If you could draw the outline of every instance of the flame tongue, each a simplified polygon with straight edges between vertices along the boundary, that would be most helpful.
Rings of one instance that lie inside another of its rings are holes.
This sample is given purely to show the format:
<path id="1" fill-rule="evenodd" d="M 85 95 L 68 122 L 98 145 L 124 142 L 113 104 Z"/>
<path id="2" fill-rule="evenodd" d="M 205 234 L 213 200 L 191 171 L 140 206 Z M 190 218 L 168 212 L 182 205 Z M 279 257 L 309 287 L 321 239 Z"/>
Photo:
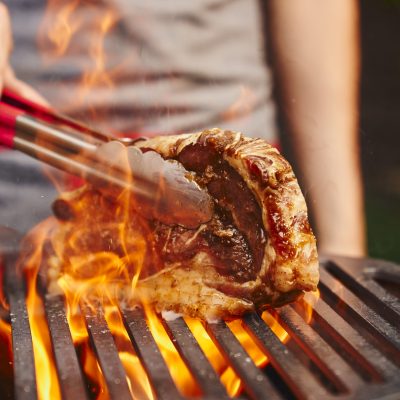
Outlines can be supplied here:
<path id="1" fill-rule="evenodd" d="M 39 44 L 47 62 L 59 62 L 62 56 L 74 57 L 81 54 L 83 48 L 90 60 L 83 71 L 80 87 L 69 96 L 71 91 L 68 85 L 68 96 L 72 101 L 63 100 L 58 106 L 64 111 L 79 113 L 83 119 L 91 117 L 91 122 L 96 124 L 107 119 L 107 106 L 115 92 L 111 89 L 116 85 L 115 78 L 131 72 L 127 68 L 131 61 L 131 54 L 119 62 L 106 51 L 106 38 L 120 20 L 118 9 L 112 2 L 84 2 L 77 0 L 66 2 L 55 0 L 48 0 L 48 5 L 39 36 Z M 85 171 L 86 179 L 106 189 L 110 189 L 110 180 L 114 194 L 120 195 L 125 188 L 134 193 L 133 200 L 146 218 L 158 220 L 167 224 L 176 224 L 193 229 L 210 220 L 213 212 L 213 204 L 209 195 L 192 180 L 188 179 L 189 174 L 180 164 L 162 159 L 159 155 L 153 152 L 142 154 L 134 148 L 128 147 L 128 150 L 116 141 L 99 146 L 99 150 L 94 150 L 98 161 L 94 163 L 91 171 Z M 115 159 L 125 159 L 124 167 L 117 166 Z M 100 104 L 101 116 L 96 110 Z M 84 159 L 79 161 L 85 161 L 86 155 L 81 155 Z"/>
<path id="2" fill-rule="evenodd" d="M 177 224 L 193 229 L 210 220 L 213 212 L 212 201 L 207 192 L 199 187 L 197 183 L 192 179 L 190 173 L 178 162 L 171 160 L 164 160 L 158 153 L 151 151 L 144 153 L 132 146 L 127 147 L 117 141 L 112 141 L 99 146 L 95 153 L 93 168 L 97 172 L 92 176 L 86 177 L 101 190 L 116 196 L 121 195 L 121 190 L 128 189 L 134 194 L 135 206 L 138 211 L 150 219 L 156 219 L 167 224 Z"/>

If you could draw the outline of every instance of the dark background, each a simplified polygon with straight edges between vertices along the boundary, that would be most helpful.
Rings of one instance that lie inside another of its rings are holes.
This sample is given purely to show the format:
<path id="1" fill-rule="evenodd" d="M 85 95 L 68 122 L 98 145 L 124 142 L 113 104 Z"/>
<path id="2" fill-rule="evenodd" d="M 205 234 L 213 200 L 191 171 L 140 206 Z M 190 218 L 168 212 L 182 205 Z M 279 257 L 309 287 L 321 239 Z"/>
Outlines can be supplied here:
<path id="1" fill-rule="evenodd" d="M 361 33 L 362 55 L 361 108 L 360 122 L 363 170 L 365 186 L 369 252 L 371 256 L 388 259 L 400 262 L 400 0 L 361 0 Z"/>

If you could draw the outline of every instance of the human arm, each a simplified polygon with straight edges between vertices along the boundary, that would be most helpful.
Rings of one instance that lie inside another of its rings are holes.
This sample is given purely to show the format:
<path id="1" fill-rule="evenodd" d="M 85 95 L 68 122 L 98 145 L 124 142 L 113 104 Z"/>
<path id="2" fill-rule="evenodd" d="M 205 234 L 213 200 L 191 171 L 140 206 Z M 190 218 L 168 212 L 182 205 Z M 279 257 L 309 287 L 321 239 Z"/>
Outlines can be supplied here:
<path id="1" fill-rule="evenodd" d="M 7 8 L 4 4 L 0 2 L 0 95 L 4 87 L 7 88 L 33 101 L 43 104 L 47 103 L 40 94 L 39 94 L 30 86 L 17 78 L 9 62 L 9 58 L 12 48 L 12 38 L 10 18 Z"/>
<path id="2" fill-rule="evenodd" d="M 357 256 L 362 256 L 365 252 L 365 230 L 361 176 L 358 150 L 358 90 L 359 68 L 358 31 L 358 13 L 356 0 L 270 0 L 268 8 L 274 63 L 276 68 L 284 114 L 298 162 L 304 190 L 315 219 L 319 248 L 321 252 Z"/>

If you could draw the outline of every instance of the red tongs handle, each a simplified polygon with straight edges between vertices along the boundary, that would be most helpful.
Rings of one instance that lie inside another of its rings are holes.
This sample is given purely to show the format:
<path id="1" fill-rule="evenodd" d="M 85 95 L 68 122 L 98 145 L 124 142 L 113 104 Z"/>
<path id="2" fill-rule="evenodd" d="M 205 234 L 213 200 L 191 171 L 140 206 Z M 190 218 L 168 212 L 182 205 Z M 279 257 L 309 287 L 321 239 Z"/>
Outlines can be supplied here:
<path id="1" fill-rule="evenodd" d="M 100 174 L 90 166 L 99 146 L 112 139 L 70 119 L 54 112 L 49 108 L 44 107 L 9 91 L 5 91 L 0 99 L 0 144 L 15 149 L 62 170 L 85 178 L 96 177 Z M 103 181 L 107 181 L 107 176 L 103 173 L 100 177 Z"/>
<path id="2" fill-rule="evenodd" d="M 7 113 L 11 119 L 15 119 L 19 115 L 24 114 L 42 122 L 54 125 L 61 129 L 66 126 L 88 137 L 89 138 L 96 139 L 96 141 L 107 142 L 114 139 L 112 137 L 92 129 L 89 127 L 71 118 L 56 112 L 50 108 L 40 105 L 13 92 L 4 88 L 1 98 L 0 105 L 0 124 L 8 122 Z M 15 123 L 11 127 L 15 127 Z M 13 107 L 13 110 L 8 107 Z"/>
<path id="3" fill-rule="evenodd" d="M 44 119 L 48 118 L 50 119 L 53 113 L 52 110 L 44 106 L 38 104 L 11 91 L 7 89 L 4 89 L 1 96 L 1 101 L 14 107 L 25 111 L 30 114 L 35 116 L 44 118 Z"/>
<path id="4" fill-rule="evenodd" d="M 88 176 L 87 168 L 100 146 L 115 139 L 102 133 L 96 131 L 72 119 L 56 113 L 49 108 L 41 106 L 12 92 L 5 90 L 0 99 L 0 144 L 13 148 L 67 172 L 82 176 Z M 121 139 L 122 144 L 131 144 L 126 140 Z"/>
<path id="5" fill-rule="evenodd" d="M 0 144 L 9 148 L 14 148 L 14 139 L 16 132 L 16 127 L 17 119 L 19 116 L 24 114 L 24 111 L 0 101 Z"/>

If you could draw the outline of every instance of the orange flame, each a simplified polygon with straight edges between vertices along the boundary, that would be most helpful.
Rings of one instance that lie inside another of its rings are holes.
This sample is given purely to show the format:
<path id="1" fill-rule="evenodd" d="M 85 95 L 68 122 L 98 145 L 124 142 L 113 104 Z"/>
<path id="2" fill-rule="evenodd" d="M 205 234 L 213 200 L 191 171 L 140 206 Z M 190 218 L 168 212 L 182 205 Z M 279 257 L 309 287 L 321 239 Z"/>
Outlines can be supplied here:
<path id="1" fill-rule="evenodd" d="M 90 382 L 91 390 L 96 396 L 96 400 L 107 400 L 109 396 L 104 377 L 95 355 L 89 343 L 89 338 L 84 319 L 77 304 L 73 304 L 67 301 L 67 317 L 74 345 L 80 350 L 80 357 L 86 379 Z"/>
<path id="2" fill-rule="evenodd" d="M 2 381 L 3 385 L 6 381 L 12 381 L 12 373 L 13 375 L 12 366 L 12 361 L 13 359 L 12 348 L 11 325 L 0 317 L 0 370 L 0 376 L 2 377 Z"/>
<path id="3" fill-rule="evenodd" d="M 243 324 L 241 320 L 235 320 L 227 324 L 229 327 L 248 354 L 254 363 L 257 367 L 261 367 L 265 366 L 268 362 L 268 358 L 257 344 L 253 340 L 246 330 L 244 329 Z M 228 392 L 231 396 L 239 394 L 242 387 L 242 383 L 239 377 L 234 377 L 230 383 L 228 380 L 229 386 L 233 392 Z M 223 384 L 225 379 L 222 379 Z"/>
<path id="4" fill-rule="evenodd" d="M 82 359 L 83 369 L 85 374 L 89 381 L 93 385 L 91 389 L 92 393 L 96 395 L 96 400 L 109 400 L 110 397 L 106 383 L 99 364 L 93 351 L 89 344 L 88 340 L 82 343 Z"/>
<path id="5" fill-rule="evenodd" d="M 3 291 L 4 279 L 4 268 L 2 260 L 0 255 L 0 307 L 4 308 L 3 309 L 8 311 L 9 310 L 9 306 L 7 302 Z"/>
<path id="6" fill-rule="evenodd" d="M 177 351 L 154 310 L 146 305 L 145 306 L 145 311 L 150 330 L 157 343 L 161 353 L 166 362 L 175 383 L 180 392 L 185 396 L 191 397 L 200 395 L 200 391 L 196 382 Z"/>
<path id="7" fill-rule="evenodd" d="M 132 289 L 136 285 L 144 258 L 145 244 L 143 237 L 139 236 L 134 239 L 140 244 L 132 250 L 131 243 L 125 241 L 133 233 L 124 227 L 123 222 L 130 216 L 122 205 L 119 214 L 121 221 L 116 221 L 123 251 L 121 256 L 111 252 L 96 252 L 88 248 L 84 248 L 80 240 L 86 233 L 88 221 L 84 219 L 74 224 L 72 235 L 64 237 L 65 242 L 53 241 L 53 247 L 59 259 L 63 261 L 63 272 L 56 282 L 65 294 L 67 305 L 67 316 L 73 339 L 75 345 L 81 348 L 82 362 L 87 379 L 93 383 L 96 398 L 102 400 L 108 398 L 107 388 L 99 365 L 89 343 L 85 322 L 79 310 L 79 304 L 84 301 L 94 308 L 99 300 L 105 309 L 105 318 L 116 342 L 120 358 L 126 372 L 126 378 L 133 397 L 153 399 L 152 389 L 145 372 L 133 348 L 118 309 L 118 291 L 127 285 Z M 38 382 L 48 382 L 48 385 L 40 385 L 39 399 L 59 398 L 59 390 L 46 323 L 41 313 L 43 308 L 40 297 L 36 291 L 36 280 L 39 266 L 41 262 L 43 243 L 54 223 L 53 218 L 43 222 L 30 236 L 33 240 L 35 251 L 30 259 L 23 261 L 27 268 L 28 290 L 28 297 L 27 301 L 35 347 L 35 365 L 37 366 Z M 146 316 L 150 330 L 170 371 L 174 381 L 182 395 L 190 397 L 198 396 L 200 391 L 199 387 L 174 346 L 157 314 L 149 306 L 144 305 Z M 229 395 L 233 397 L 240 394 L 242 387 L 241 380 L 229 365 L 208 334 L 202 322 L 192 318 L 184 319 L 215 370 L 218 374 Z M 256 365 L 261 368 L 268 363 L 268 358 L 244 327 L 241 320 L 228 321 L 228 326 Z M 280 340 L 284 343 L 289 339 L 289 335 L 278 322 L 277 317 L 273 311 L 264 311 L 262 318 Z M 307 322 L 311 321 L 312 309 L 319 296 L 319 291 L 305 296 L 306 300 L 297 303 L 307 316 Z M 129 255 L 129 263 L 134 259 L 137 264 L 133 274 L 127 273 L 127 261 L 120 262 Z M 93 229 L 97 221 L 90 218 Z M 91 302 L 94 293 L 97 302 Z"/>
<path id="8" fill-rule="evenodd" d="M 83 109 L 88 108 L 94 118 L 95 114 L 95 103 L 99 100 L 99 96 L 93 97 L 92 88 L 102 88 L 101 100 L 105 105 L 104 97 L 113 95 L 109 89 L 113 87 L 113 79 L 112 75 L 117 73 L 122 63 L 118 63 L 111 68 L 107 66 L 108 59 L 105 44 L 107 34 L 112 30 L 119 19 L 119 15 L 112 3 L 99 5 L 94 2 L 90 2 L 78 0 L 65 1 L 61 0 L 48 0 L 44 17 L 37 38 L 39 47 L 46 63 L 62 62 L 68 57 L 72 58 L 78 56 L 86 57 L 85 62 L 82 66 L 81 80 L 74 93 L 68 93 L 69 100 L 64 100 L 63 104 L 58 104 L 65 112 L 72 107 L 75 111 L 79 106 Z M 84 36 L 85 42 L 79 39 Z"/>
<path id="9" fill-rule="evenodd" d="M 74 12 L 77 8 L 80 2 L 79 0 L 71 0 L 67 2 L 58 0 L 48 0 L 46 11 L 39 31 L 39 35 L 38 39 L 42 54 L 50 59 L 58 59 L 66 53 L 73 35 L 77 32 L 80 27 L 82 22 L 79 17 Z"/>
<path id="10" fill-rule="evenodd" d="M 312 323 L 313 311 L 315 305 L 320 297 L 320 292 L 318 288 L 317 290 L 313 292 L 309 292 L 304 295 L 304 298 L 302 304 L 304 308 L 306 316 L 306 320 L 307 324 L 311 324 Z"/>
<path id="11" fill-rule="evenodd" d="M 5 342 L 7 347 L 6 346 L 7 350 L 11 355 L 12 351 L 12 346 L 11 329 L 11 325 L 8 321 L 3 320 L 0 315 L 0 339 L 2 339 L 2 342 Z"/>
<path id="12" fill-rule="evenodd" d="M 119 351 L 119 356 L 122 363 L 127 374 L 127 381 L 133 398 L 154 400 L 151 386 L 146 374 L 133 348 L 128 334 L 123 323 L 121 315 L 117 307 L 115 306 L 106 307 L 105 317 L 110 330 L 114 337 Z"/>
<path id="13" fill-rule="evenodd" d="M 3 315 L 0 313 L 0 336 L 4 339 L 7 344 L 8 350 L 11 351 L 11 325 L 7 322 L 2 319 Z M 7 311 L 9 310 L 9 306 L 6 300 L 4 293 L 3 294 L 4 266 L 0 255 L 0 312 Z"/>
<path id="14" fill-rule="evenodd" d="M 7 375 L 12 376 L 12 370 L 10 367 L 13 359 L 12 352 L 12 347 L 11 324 L 4 319 L 8 319 L 9 315 L 9 306 L 6 300 L 6 298 L 3 292 L 4 286 L 4 272 L 5 266 L 0 253 L 0 350 L 0 374 L 5 380 Z"/>
<path id="15" fill-rule="evenodd" d="M 11 325 L 2 319 L 0 319 L 0 335 L 1 335 L 8 340 L 9 338 L 10 340 L 10 347 L 11 345 Z"/>
<path id="16" fill-rule="evenodd" d="M 320 297 L 320 292 L 318 288 L 316 291 L 312 292 L 307 292 L 301 300 L 297 301 L 294 305 L 297 311 L 302 315 L 304 319 L 307 324 L 312 324 L 313 320 L 313 313 L 315 304 L 317 303 Z"/>
<path id="17" fill-rule="evenodd" d="M 264 311 L 261 317 L 280 340 L 281 342 L 285 343 L 287 342 L 289 338 L 289 334 L 285 330 L 279 323 L 278 320 L 274 314 L 268 311 Z"/>
<path id="18" fill-rule="evenodd" d="M 12 351 L 12 347 L 11 324 L 3 319 L 8 318 L 9 314 L 9 307 L 3 292 L 3 281 L 4 267 L 3 260 L 0 254 L 0 350 L 1 348 L 0 357 L 0 375 L 4 382 L 9 379 L 11 381 L 12 374 L 12 370 L 11 366 L 13 358 Z"/>
<path id="19" fill-rule="evenodd" d="M 193 318 L 184 318 L 187 324 L 212 366 L 219 376 L 222 383 L 225 387 L 229 396 L 234 397 L 238 396 L 242 389 L 242 383 L 239 377 L 229 365 L 207 332 L 201 321 Z M 256 366 L 262 368 L 268 363 L 268 359 L 265 353 L 251 337 L 243 326 L 242 320 L 238 319 L 227 323 L 230 329 L 246 351 Z M 289 336 L 285 330 L 280 326 L 276 319 L 269 312 L 263 312 L 263 320 L 268 324 L 280 340 L 284 342 L 288 340 Z"/>
<path id="20" fill-rule="evenodd" d="M 233 397 L 237 394 L 240 388 L 240 379 L 228 364 L 223 356 L 208 334 L 201 321 L 197 319 L 186 317 L 185 320 L 188 326 L 196 340 L 214 369 L 219 376 L 229 395 Z"/>
<path id="21" fill-rule="evenodd" d="M 26 241 L 32 244 L 34 249 L 28 260 L 24 259 L 24 253 L 20 259 L 17 265 L 25 270 L 27 285 L 27 295 L 26 302 L 32 338 L 37 382 L 41 382 L 37 386 L 39 399 L 46 399 L 52 400 L 61 399 L 61 395 L 52 350 L 51 342 L 44 311 L 44 306 L 41 298 L 37 290 L 37 277 L 42 258 L 43 244 L 50 231 L 54 224 L 54 220 L 50 217 L 33 229 L 27 236 Z"/>
<path id="22" fill-rule="evenodd" d="M 96 40 L 91 45 L 89 52 L 94 65 L 92 69 L 84 72 L 81 87 L 81 99 L 84 99 L 93 87 L 97 86 L 101 86 L 109 89 L 113 87 L 113 81 L 106 69 L 106 55 L 104 49 L 104 41 L 107 34 L 112 28 L 118 20 L 118 14 L 113 10 L 111 9 L 106 11 L 106 12 L 98 22 L 97 20 L 97 31 Z"/>
<path id="23" fill-rule="evenodd" d="M 134 290 L 140 273 L 147 247 L 143 237 L 137 232 L 131 231 L 127 222 L 131 219 L 129 197 L 122 193 L 119 199 L 119 203 L 113 211 L 113 221 L 97 220 L 91 212 L 90 203 L 94 198 L 84 196 L 74 203 L 74 212 L 81 216 L 73 225 L 74 229 L 62 239 L 55 237 L 51 241 L 55 256 L 49 261 L 50 267 L 57 261 L 62 271 L 55 282 L 65 295 L 67 306 L 67 316 L 74 344 L 80 347 L 82 355 L 81 359 L 87 379 L 91 382 L 96 399 L 103 400 L 109 397 L 103 374 L 89 343 L 88 334 L 84 320 L 80 312 L 79 305 L 84 302 L 95 311 L 99 304 L 105 308 L 105 318 L 117 344 L 120 358 L 126 372 L 128 385 L 134 398 L 153 398 L 152 390 L 145 373 L 134 351 L 118 310 L 117 306 L 120 292 L 124 290 Z M 100 232 L 100 236 L 109 229 L 113 232 L 118 243 L 118 254 L 113 251 L 96 250 L 87 246 L 86 238 L 90 237 L 94 231 Z M 106 201 L 102 197 L 99 201 Z"/>

